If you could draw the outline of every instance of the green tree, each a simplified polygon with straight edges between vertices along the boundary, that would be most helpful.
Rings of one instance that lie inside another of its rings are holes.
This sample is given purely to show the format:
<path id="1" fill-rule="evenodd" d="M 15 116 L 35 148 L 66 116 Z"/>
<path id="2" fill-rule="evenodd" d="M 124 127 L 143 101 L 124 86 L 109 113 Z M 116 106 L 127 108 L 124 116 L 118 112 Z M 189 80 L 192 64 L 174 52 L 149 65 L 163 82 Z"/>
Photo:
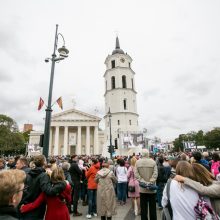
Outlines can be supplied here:
<path id="1" fill-rule="evenodd" d="M 196 135 L 195 138 L 196 147 L 197 146 L 201 146 L 205 145 L 204 140 L 204 132 L 201 130 L 199 130 Z"/>
<path id="2" fill-rule="evenodd" d="M 23 153 L 25 146 L 25 139 L 22 133 L 19 132 L 18 129 L 17 123 L 11 118 L 5 115 L 0 114 L 0 154 L 19 153 Z"/>
<path id="3" fill-rule="evenodd" d="M 175 139 L 173 143 L 174 145 L 174 150 L 177 151 L 183 151 L 184 147 L 183 148 L 183 143 L 186 139 L 188 137 L 184 134 L 180 134 L 178 138 Z"/>
<path id="4" fill-rule="evenodd" d="M 13 132 L 19 131 L 18 130 L 18 126 L 16 122 L 11 118 L 5 115 L 1 114 L 0 115 L 0 126 L 3 126 Z"/>
<path id="5" fill-rule="evenodd" d="M 214 129 L 210 131 L 205 134 L 204 139 L 205 144 L 207 148 L 220 148 L 220 130 L 218 129 Z"/>

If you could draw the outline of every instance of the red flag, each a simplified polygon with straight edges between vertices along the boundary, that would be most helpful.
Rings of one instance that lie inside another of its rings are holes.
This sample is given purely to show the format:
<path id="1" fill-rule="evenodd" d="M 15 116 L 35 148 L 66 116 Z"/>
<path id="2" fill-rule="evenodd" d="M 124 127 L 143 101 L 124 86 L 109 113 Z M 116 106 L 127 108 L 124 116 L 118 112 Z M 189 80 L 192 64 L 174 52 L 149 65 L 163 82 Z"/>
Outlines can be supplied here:
<path id="1" fill-rule="evenodd" d="M 56 102 L 57 102 L 57 103 L 62 110 L 63 110 L 62 97 L 59 97 Z"/>
<path id="2" fill-rule="evenodd" d="M 44 100 L 40 97 L 38 108 L 38 111 L 42 108 L 44 104 Z"/>

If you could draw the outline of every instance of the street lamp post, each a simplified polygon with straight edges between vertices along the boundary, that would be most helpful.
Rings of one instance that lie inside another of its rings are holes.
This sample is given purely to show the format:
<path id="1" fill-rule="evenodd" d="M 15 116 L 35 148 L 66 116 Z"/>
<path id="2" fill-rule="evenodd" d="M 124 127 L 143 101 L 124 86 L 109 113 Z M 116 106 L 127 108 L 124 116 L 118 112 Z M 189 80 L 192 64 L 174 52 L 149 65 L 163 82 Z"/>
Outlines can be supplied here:
<path id="1" fill-rule="evenodd" d="M 52 58 L 47 58 L 46 57 L 45 62 L 49 62 L 50 59 L 52 63 L 51 65 L 51 69 L 50 82 L 49 88 L 48 103 L 46 110 L 45 126 L 44 131 L 43 150 L 43 156 L 44 154 L 47 159 L 48 155 L 49 148 L 50 130 L 51 118 L 52 108 L 51 104 L 52 100 L 52 96 L 53 84 L 54 77 L 55 63 L 68 57 L 68 55 L 69 51 L 65 48 L 65 42 L 64 38 L 62 34 L 58 33 L 58 25 L 56 25 L 55 37 L 54 46 L 54 50 L 52 56 Z M 58 36 L 61 36 L 63 40 L 63 47 L 58 49 L 59 55 L 59 57 L 58 58 L 56 54 L 58 41 Z"/>
<path id="2" fill-rule="evenodd" d="M 109 128 L 110 142 L 109 151 L 110 149 L 110 157 L 112 160 L 112 155 L 113 151 L 112 146 L 113 148 L 112 144 L 112 140 L 111 127 L 111 120 L 112 114 L 111 116 L 110 107 L 109 109 L 108 115 L 109 119 Z"/>

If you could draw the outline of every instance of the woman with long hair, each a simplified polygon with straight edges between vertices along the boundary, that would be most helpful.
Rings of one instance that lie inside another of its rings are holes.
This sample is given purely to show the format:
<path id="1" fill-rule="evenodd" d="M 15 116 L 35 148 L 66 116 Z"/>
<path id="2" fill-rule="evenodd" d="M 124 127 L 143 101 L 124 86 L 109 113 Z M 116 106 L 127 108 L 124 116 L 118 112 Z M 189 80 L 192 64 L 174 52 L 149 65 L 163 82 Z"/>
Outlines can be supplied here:
<path id="1" fill-rule="evenodd" d="M 196 215 L 194 211 L 194 207 L 195 207 L 198 201 L 199 197 L 198 193 L 193 189 L 185 185 L 180 183 L 173 179 L 170 184 L 170 201 L 173 213 L 173 220 L 194 220 L 196 219 Z M 190 179 L 194 179 L 194 173 L 192 167 L 192 165 L 186 161 L 179 161 L 176 167 L 176 174 L 179 175 L 190 178 Z M 162 204 L 163 207 L 166 207 L 168 200 L 167 195 L 166 186 L 163 193 Z M 209 202 L 209 199 L 207 199 L 207 202 Z"/>
<path id="2" fill-rule="evenodd" d="M 70 203 L 71 201 L 71 187 L 68 181 L 66 187 L 62 193 L 56 196 L 48 196 L 44 193 L 42 192 L 37 199 L 33 202 L 28 204 L 22 205 L 20 209 L 21 213 L 28 212 L 29 212 L 40 206 L 42 203 L 46 202 L 47 206 L 45 217 L 45 220 L 61 220 L 59 219 L 66 220 L 70 220 L 69 212 L 66 203 Z M 52 171 L 51 178 L 51 183 L 55 185 L 60 183 L 61 182 L 65 181 L 64 171 L 60 168 L 56 168 Z"/>
<path id="3" fill-rule="evenodd" d="M 185 177 L 180 175 L 176 175 L 174 179 L 180 182 L 196 191 L 201 195 L 210 197 L 210 202 L 211 200 L 212 207 L 217 214 L 220 215 L 220 183 L 219 181 L 215 181 L 213 174 L 208 171 L 205 167 L 197 163 L 193 163 L 192 166 L 194 174 L 195 180 L 191 178 Z"/>
<path id="4" fill-rule="evenodd" d="M 128 190 L 128 197 L 131 198 L 132 204 L 132 208 L 134 211 L 135 213 L 135 199 L 137 203 L 137 207 L 138 209 L 137 214 L 140 214 L 140 190 L 139 183 L 135 177 L 134 172 L 135 166 L 137 159 L 135 157 L 131 157 L 133 158 L 130 161 L 130 168 L 129 166 L 127 177 L 128 175 L 128 186 L 134 186 L 135 189 L 134 192 L 129 192 Z"/>

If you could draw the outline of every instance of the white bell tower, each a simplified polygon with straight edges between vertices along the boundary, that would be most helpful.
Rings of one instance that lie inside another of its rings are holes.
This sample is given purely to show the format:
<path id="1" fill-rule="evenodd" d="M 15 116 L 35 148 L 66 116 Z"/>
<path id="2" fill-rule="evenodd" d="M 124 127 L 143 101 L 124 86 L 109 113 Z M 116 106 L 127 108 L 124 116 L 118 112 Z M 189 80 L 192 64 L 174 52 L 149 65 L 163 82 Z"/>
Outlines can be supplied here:
<path id="1" fill-rule="evenodd" d="M 132 58 L 120 48 L 119 41 L 118 37 L 116 37 L 116 46 L 112 53 L 112 55 L 108 55 L 105 61 L 106 69 L 104 76 L 105 80 L 105 95 L 104 93 L 105 101 L 105 132 L 107 143 L 109 143 L 110 139 L 110 130 L 108 113 L 110 109 L 111 115 L 111 123 L 112 145 L 114 145 L 117 141 L 118 148 L 121 153 L 120 148 L 123 148 L 122 144 L 123 145 L 121 137 L 124 134 L 135 133 L 139 131 L 138 120 L 137 108 L 135 82 L 134 78 L 135 74 L 131 67 Z"/>

